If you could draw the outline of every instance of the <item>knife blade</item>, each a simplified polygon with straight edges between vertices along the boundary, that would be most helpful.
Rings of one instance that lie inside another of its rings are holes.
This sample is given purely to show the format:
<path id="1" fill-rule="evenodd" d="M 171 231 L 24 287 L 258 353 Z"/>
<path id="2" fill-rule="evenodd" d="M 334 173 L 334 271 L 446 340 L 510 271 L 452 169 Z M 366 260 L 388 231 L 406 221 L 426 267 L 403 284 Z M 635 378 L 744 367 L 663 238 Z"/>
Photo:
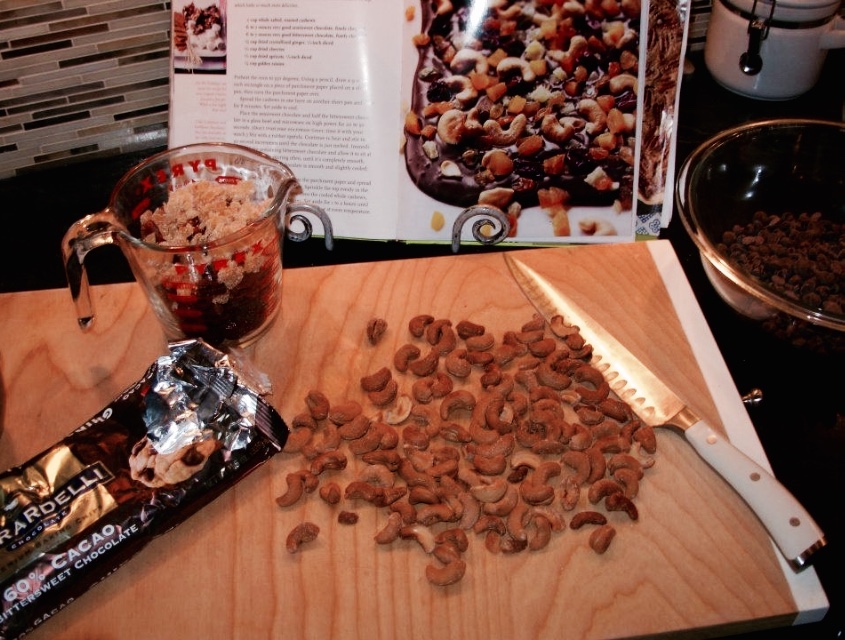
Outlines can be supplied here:
<path id="1" fill-rule="evenodd" d="M 505 262 L 525 296 L 548 322 L 562 318 L 569 325 L 577 327 L 581 335 L 593 347 L 592 364 L 601 371 L 612 390 L 627 403 L 643 422 L 654 427 L 671 427 L 682 432 L 686 440 L 694 449 L 744 500 L 762 523 L 792 569 L 797 572 L 808 566 L 814 553 L 827 544 L 822 531 L 799 501 L 771 474 L 739 450 L 695 412 L 682 398 L 635 357 L 632 353 L 554 285 L 526 264 L 508 253 L 503 253 Z"/>

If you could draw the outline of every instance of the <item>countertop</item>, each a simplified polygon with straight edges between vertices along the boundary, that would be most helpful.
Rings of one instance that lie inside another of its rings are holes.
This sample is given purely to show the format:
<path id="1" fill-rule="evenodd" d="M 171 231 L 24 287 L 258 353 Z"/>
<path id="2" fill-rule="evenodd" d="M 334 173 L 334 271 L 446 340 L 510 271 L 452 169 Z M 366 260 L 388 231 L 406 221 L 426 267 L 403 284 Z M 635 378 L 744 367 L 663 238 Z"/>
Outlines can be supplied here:
<path id="1" fill-rule="evenodd" d="M 740 393 L 761 389 L 762 401 L 746 407 L 776 476 L 796 495 L 827 533 L 828 547 L 820 552 L 814 565 L 830 601 L 830 610 L 822 622 L 742 636 L 748 638 L 839 638 L 845 634 L 845 582 L 842 540 L 845 533 L 838 510 L 841 468 L 845 468 L 845 398 L 840 390 L 843 380 L 841 361 L 800 352 L 773 340 L 745 322 L 723 303 L 706 280 L 696 251 L 676 216 L 660 236 L 671 242 Z M 7 246 L 0 258 L 0 292 L 63 288 L 65 281 L 58 249 L 63 232 L 74 220 L 103 207 L 114 184 L 130 167 L 156 150 L 148 150 L 32 172 L 0 182 Z M 789 116 L 842 120 L 845 97 L 845 51 L 830 53 L 821 81 L 810 93 L 792 101 L 766 102 L 739 97 L 718 86 L 709 75 L 700 56 L 691 54 L 692 73 L 684 77 L 678 123 L 678 164 L 703 140 L 723 129 L 749 120 Z M 359 242 L 339 240 L 332 252 L 326 252 L 319 239 L 285 245 L 285 268 L 449 255 L 450 247 Z M 94 251 L 86 262 L 93 283 L 131 281 L 131 273 L 116 248 Z M 806 372 L 807 385 L 795 386 L 794 372 Z M 466 246 L 461 253 L 484 253 L 490 248 Z M 821 375 L 822 371 L 834 371 L 834 375 Z"/>

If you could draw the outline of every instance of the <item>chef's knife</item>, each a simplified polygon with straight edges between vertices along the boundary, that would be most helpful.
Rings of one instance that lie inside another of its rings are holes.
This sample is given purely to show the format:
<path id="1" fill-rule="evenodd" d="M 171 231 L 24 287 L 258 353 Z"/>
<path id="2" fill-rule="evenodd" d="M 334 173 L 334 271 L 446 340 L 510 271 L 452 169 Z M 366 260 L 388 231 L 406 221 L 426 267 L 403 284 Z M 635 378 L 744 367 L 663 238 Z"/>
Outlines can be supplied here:
<path id="1" fill-rule="evenodd" d="M 505 253 L 505 261 L 525 295 L 548 322 L 560 315 L 568 325 L 577 326 L 581 335 L 592 347 L 594 364 L 603 374 L 608 383 L 618 396 L 627 402 L 642 421 L 654 427 L 667 426 L 679 429 L 698 454 L 728 482 L 754 511 L 792 568 L 798 571 L 808 566 L 811 555 L 826 544 L 824 534 L 809 514 L 789 491 L 768 472 L 745 455 L 692 410 L 686 403 L 611 335 L 548 281 L 522 261 Z"/>

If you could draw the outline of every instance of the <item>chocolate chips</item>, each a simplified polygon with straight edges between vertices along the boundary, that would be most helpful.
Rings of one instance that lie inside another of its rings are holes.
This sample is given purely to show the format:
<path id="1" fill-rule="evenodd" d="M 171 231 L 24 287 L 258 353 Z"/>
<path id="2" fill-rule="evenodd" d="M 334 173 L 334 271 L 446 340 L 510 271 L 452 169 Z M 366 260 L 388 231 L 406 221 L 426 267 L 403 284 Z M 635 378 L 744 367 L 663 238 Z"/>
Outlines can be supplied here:
<path id="1" fill-rule="evenodd" d="M 816 311 L 837 315 L 845 315 L 845 225 L 825 217 L 820 212 L 795 214 L 790 211 L 779 216 L 758 210 L 749 224 L 736 226 L 724 233 L 718 249 L 731 259 L 737 266 L 769 289 L 806 307 L 811 312 Z M 812 339 L 805 331 L 797 331 L 793 321 L 786 317 L 767 322 L 766 327 L 781 337 L 803 344 Z"/>

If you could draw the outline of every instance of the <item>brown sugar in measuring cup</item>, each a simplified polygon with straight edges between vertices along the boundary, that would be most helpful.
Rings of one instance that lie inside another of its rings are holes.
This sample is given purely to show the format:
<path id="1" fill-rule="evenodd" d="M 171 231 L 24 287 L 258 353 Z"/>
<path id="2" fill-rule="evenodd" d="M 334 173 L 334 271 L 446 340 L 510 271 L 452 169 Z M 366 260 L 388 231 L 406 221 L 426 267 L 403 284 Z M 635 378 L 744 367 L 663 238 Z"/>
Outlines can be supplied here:
<path id="1" fill-rule="evenodd" d="M 282 268 L 282 243 L 288 217 L 302 211 L 317 216 L 324 225 L 327 246 L 331 247 L 331 226 L 323 209 L 311 204 L 291 202 L 301 189 L 292 171 L 284 164 L 253 149 L 225 143 L 210 143 L 184 146 L 157 154 L 133 168 L 117 183 L 107 207 L 72 224 L 62 244 L 69 287 L 76 305 L 79 325 L 85 330 L 95 322 L 84 259 L 90 250 L 112 243 L 121 248 L 137 281 L 141 284 L 169 341 L 199 337 L 216 346 L 244 346 L 255 341 L 269 328 L 278 312 L 281 300 Z"/>

